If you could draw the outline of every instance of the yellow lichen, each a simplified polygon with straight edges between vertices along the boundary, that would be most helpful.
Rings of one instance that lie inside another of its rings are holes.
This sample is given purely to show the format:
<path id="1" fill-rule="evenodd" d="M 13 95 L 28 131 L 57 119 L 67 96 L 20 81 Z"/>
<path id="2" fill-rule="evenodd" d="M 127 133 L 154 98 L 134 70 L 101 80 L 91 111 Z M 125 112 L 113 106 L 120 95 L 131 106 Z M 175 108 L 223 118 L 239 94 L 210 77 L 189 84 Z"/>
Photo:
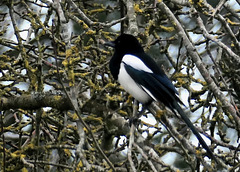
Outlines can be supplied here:
<path id="1" fill-rule="evenodd" d="M 160 119 L 162 115 L 166 114 L 165 113 L 165 110 L 158 110 L 156 113 L 156 117 Z"/>
<path id="2" fill-rule="evenodd" d="M 75 113 L 71 115 L 71 118 L 74 120 L 78 120 L 78 115 Z"/>
<path id="3" fill-rule="evenodd" d="M 103 124 L 103 118 L 99 117 L 89 116 L 84 120 L 88 119 L 87 120 L 91 121 L 95 121 L 101 124 Z"/>
<path id="4" fill-rule="evenodd" d="M 88 46 L 84 46 L 84 48 L 83 48 L 85 51 L 90 50 L 92 46 L 90 45 Z"/>
<path id="5" fill-rule="evenodd" d="M 72 53 L 72 49 L 70 48 L 68 49 L 66 49 L 65 55 L 66 53 L 66 58 L 67 58 L 71 57 Z"/>
<path id="6" fill-rule="evenodd" d="M 149 32 L 152 27 L 153 25 L 154 27 L 154 20 L 149 20 L 147 27 L 145 29 L 145 35 L 148 36 L 149 36 Z"/>
<path id="7" fill-rule="evenodd" d="M 80 168 L 83 167 L 83 164 L 81 160 L 80 160 L 78 164 L 77 165 L 76 171 L 80 171 Z"/>
<path id="8" fill-rule="evenodd" d="M 11 152 L 11 157 L 14 158 L 21 158 L 22 157 L 22 153 L 21 155 L 22 151 L 18 150 L 16 151 L 12 153 Z M 24 154 L 23 157 L 25 157 Z"/>
<path id="9" fill-rule="evenodd" d="M 172 32 L 176 29 L 173 27 L 169 27 L 161 25 L 160 24 L 160 28 L 168 32 Z"/>
<path id="10" fill-rule="evenodd" d="M 84 30 L 85 29 L 89 29 L 89 26 L 82 20 L 78 20 L 78 23 L 83 25 Z"/>
<path id="11" fill-rule="evenodd" d="M 144 10 L 140 9 L 139 4 L 134 4 L 134 8 L 135 12 L 142 13 L 143 11 Z"/>
<path id="12" fill-rule="evenodd" d="M 21 169 L 21 172 L 28 172 L 28 169 L 25 167 Z"/>
<path id="13" fill-rule="evenodd" d="M 8 56 L 6 55 L 0 55 L 0 59 L 4 61 L 8 61 L 12 59 Z"/>
<path id="14" fill-rule="evenodd" d="M 55 94 L 54 99 L 57 101 L 61 100 L 61 96 L 60 95 L 56 95 Z"/>
<path id="15" fill-rule="evenodd" d="M 65 154 L 69 157 L 71 157 L 71 153 L 69 149 L 64 149 Z"/>
<path id="16" fill-rule="evenodd" d="M 100 13 L 100 12 L 104 12 L 106 10 L 103 8 L 98 8 L 100 9 L 95 9 L 88 11 L 89 14 Z"/>
<path id="17" fill-rule="evenodd" d="M 199 0 L 197 3 L 198 6 L 200 7 L 204 7 L 204 1 L 203 0 Z"/>
<path id="18" fill-rule="evenodd" d="M 129 95 L 127 100 L 126 103 L 128 103 L 128 104 L 132 102 L 132 97 L 133 96 Z"/>
<path id="19" fill-rule="evenodd" d="M 75 74 L 76 77 L 80 77 L 83 78 L 89 75 L 90 74 L 92 74 L 90 72 L 87 72 L 83 73 L 79 73 Z"/>
<path id="20" fill-rule="evenodd" d="M 120 110 L 117 112 L 122 115 L 127 116 L 128 115 L 126 111 Z"/>
<path id="21" fill-rule="evenodd" d="M 84 23 L 83 24 L 83 28 L 85 29 L 89 29 L 88 25 Z"/>
<path id="22" fill-rule="evenodd" d="M 92 35 L 96 34 L 96 31 L 94 31 L 90 29 L 85 33 L 88 35 Z"/>
<path id="23" fill-rule="evenodd" d="M 201 155 L 201 151 L 200 150 L 196 150 L 196 155 Z"/>
<path id="24" fill-rule="evenodd" d="M 69 86 L 74 86 L 75 84 L 75 72 L 74 74 L 73 70 L 69 70 L 68 75 L 69 81 L 70 79 Z"/>
<path id="25" fill-rule="evenodd" d="M 117 84 L 115 83 L 111 83 L 111 82 L 107 84 L 106 87 L 109 88 L 113 88 L 117 86 Z"/>
<path id="26" fill-rule="evenodd" d="M 91 88 L 94 88 L 90 91 L 95 90 L 100 90 L 100 89 L 99 85 L 92 82 L 92 80 L 88 79 L 88 83 Z"/>
<path id="27" fill-rule="evenodd" d="M 122 100 L 122 96 L 113 95 L 113 96 L 106 95 L 107 99 L 109 99 L 111 101 L 118 101 Z"/>
<path id="28" fill-rule="evenodd" d="M 106 40 L 113 41 L 114 39 L 113 38 L 109 36 L 109 32 L 104 32 L 106 31 L 101 30 L 101 34 L 105 37 L 103 38 L 106 38 Z"/>
<path id="29" fill-rule="evenodd" d="M 66 67 L 68 64 L 67 58 L 66 60 L 65 58 L 62 62 L 62 64 Z"/>
<path id="30" fill-rule="evenodd" d="M 230 20 L 231 19 L 227 19 L 227 22 L 232 25 L 234 26 L 238 26 L 239 24 Z"/>

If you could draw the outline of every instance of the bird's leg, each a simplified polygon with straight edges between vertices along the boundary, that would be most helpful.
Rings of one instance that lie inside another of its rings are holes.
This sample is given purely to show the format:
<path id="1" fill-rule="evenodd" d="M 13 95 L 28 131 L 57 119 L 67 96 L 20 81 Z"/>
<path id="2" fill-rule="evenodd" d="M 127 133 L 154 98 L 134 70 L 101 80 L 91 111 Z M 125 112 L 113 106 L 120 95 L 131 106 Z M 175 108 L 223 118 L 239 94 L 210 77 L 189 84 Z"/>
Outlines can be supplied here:
<path id="1" fill-rule="evenodd" d="M 136 118 L 139 118 L 143 115 L 147 108 L 147 106 L 143 105 L 142 109 L 136 116 Z"/>
<path id="2" fill-rule="evenodd" d="M 140 122 L 140 119 L 139 118 L 143 115 L 147 108 L 147 106 L 143 105 L 142 110 L 134 116 L 129 118 L 129 123 L 131 127 L 132 123 L 133 125 L 138 126 Z"/>

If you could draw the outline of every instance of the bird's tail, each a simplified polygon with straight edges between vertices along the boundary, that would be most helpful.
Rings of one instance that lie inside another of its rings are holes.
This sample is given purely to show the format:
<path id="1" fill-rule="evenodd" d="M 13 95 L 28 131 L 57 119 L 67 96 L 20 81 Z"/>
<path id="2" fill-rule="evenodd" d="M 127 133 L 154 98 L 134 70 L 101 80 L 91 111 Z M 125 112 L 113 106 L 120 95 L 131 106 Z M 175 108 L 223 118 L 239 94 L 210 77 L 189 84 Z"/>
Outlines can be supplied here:
<path id="1" fill-rule="evenodd" d="M 173 108 L 177 110 L 177 111 L 180 115 L 181 117 L 197 138 L 204 149 L 206 150 L 209 157 L 210 158 L 214 160 L 218 163 L 218 160 L 217 160 L 208 146 L 199 133 L 195 127 L 185 113 L 177 102 L 175 101 L 173 104 Z"/>

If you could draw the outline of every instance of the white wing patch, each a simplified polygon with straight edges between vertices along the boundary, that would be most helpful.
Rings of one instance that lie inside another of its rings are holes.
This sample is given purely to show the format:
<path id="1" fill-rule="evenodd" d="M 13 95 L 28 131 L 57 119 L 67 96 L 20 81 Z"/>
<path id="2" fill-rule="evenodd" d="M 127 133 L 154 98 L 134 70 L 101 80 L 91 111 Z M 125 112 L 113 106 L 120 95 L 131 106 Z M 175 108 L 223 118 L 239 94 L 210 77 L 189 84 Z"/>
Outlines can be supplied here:
<path id="1" fill-rule="evenodd" d="M 154 100 L 157 101 L 157 99 L 153 96 L 151 92 L 143 86 L 141 84 L 141 86 L 146 93 Z"/>
<path id="2" fill-rule="evenodd" d="M 142 60 L 141 60 L 137 57 L 133 55 L 129 54 L 127 54 L 123 56 L 122 61 L 123 62 L 128 65 L 129 65 L 138 70 L 141 70 L 146 72 L 153 73 L 152 70 L 145 65 Z"/>
<path id="3" fill-rule="evenodd" d="M 140 102 L 142 103 L 146 103 L 150 101 L 152 99 L 151 96 L 141 86 L 135 82 L 127 72 L 125 68 L 125 64 L 123 63 L 121 63 L 120 69 L 118 77 L 118 81 L 124 89 L 136 99 Z"/>

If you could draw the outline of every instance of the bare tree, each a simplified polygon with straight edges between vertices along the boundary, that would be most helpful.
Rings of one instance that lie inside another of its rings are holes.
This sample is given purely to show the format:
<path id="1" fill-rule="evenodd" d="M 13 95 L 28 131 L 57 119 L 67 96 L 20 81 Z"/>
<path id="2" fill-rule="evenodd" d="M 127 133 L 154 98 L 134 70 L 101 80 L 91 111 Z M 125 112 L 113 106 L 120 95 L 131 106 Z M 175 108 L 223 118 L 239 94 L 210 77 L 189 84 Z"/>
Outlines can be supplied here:
<path id="1" fill-rule="evenodd" d="M 147 0 L 137 1 L 130 0 L 110 1 L 36 0 L 2 0 L 0 8 L 0 108 L 1 112 L 0 127 L 1 171 L 137 171 L 235 171 L 239 170 L 239 135 L 240 118 L 238 109 L 240 97 L 240 68 L 239 48 L 240 4 L 239 0 L 200 1 L 196 0 L 190 1 L 185 0 L 151 1 Z M 145 112 L 140 119 L 139 125 L 129 125 L 129 120 L 137 115 L 142 106 L 124 91 L 113 79 L 108 68 L 108 62 L 112 55 L 112 49 L 104 47 L 104 42 L 115 39 L 120 33 L 129 33 L 136 36 L 149 54 L 154 58 L 171 79 L 180 93 L 180 97 L 187 106 L 186 112 L 211 149 L 218 160 L 219 164 L 208 158 L 206 152 L 199 144 L 183 122 L 160 104 L 152 104 L 150 111 Z"/>

